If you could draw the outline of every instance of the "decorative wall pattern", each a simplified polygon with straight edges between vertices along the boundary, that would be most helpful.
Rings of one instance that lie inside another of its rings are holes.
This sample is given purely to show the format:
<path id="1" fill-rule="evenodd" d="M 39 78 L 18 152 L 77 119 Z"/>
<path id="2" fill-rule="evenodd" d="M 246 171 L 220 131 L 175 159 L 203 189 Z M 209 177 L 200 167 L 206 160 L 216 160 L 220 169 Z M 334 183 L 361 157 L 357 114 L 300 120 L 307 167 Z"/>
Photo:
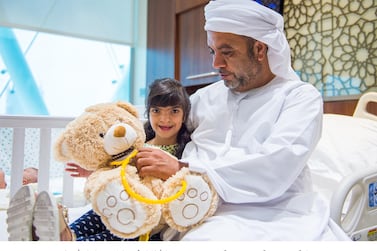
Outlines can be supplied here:
<path id="1" fill-rule="evenodd" d="M 377 0 L 352 0 L 348 1 L 340 0 L 285 0 L 283 13 L 287 38 L 291 46 L 292 60 L 293 67 L 302 79 L 315 85 L 324 97 L 356 95 L 372 90 L 377 91 Z"/>

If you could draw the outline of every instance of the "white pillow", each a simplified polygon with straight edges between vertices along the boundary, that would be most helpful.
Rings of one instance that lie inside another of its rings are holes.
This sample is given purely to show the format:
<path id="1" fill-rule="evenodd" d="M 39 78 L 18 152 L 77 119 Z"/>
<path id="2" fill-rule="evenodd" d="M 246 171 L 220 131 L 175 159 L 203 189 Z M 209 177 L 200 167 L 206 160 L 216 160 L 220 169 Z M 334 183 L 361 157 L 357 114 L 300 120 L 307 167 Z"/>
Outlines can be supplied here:
<path id="1" fill-rule="evenodd" d="M 323 121 L 323 127 L 322 136 L 308 163 L 310 169 L 312 174 L 314 190 L 322 193 L 329 201 L 332 193 L 337 187 L 342 178 L 350 174 L 366 168 L 374 167 L 377 168 L 377 122 L 367 119 L 335 114 L 324 114 Z"/>

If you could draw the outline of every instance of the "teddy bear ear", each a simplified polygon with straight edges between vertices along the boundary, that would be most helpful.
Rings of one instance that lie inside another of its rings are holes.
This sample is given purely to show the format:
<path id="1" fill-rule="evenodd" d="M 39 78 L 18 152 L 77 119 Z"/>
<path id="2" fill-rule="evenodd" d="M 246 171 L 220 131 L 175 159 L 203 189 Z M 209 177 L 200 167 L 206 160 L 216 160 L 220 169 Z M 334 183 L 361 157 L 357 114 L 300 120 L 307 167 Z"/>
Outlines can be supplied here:
<path id="1" fill-rule="evenodd" d="M 126 110 L 127 111 L 137 118 L 139 117 L 138 113 L 135 107 L 129 103 L 123 101 L 119 101 L 115 104 L 119 107 Z"/>

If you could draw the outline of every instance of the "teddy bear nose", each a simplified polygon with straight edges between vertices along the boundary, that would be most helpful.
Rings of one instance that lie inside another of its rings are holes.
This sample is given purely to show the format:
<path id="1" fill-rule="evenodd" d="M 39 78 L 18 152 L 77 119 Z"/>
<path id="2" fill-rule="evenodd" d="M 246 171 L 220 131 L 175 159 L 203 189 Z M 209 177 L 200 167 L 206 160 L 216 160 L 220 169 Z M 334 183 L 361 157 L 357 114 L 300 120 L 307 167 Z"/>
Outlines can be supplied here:
<path id="1" fill-rule="evenodd" d="M 114 129 L 113 136 L 116 137 L 124 137 L 126 134 L 126 128 L 122 126 L 118 126 Z"/>

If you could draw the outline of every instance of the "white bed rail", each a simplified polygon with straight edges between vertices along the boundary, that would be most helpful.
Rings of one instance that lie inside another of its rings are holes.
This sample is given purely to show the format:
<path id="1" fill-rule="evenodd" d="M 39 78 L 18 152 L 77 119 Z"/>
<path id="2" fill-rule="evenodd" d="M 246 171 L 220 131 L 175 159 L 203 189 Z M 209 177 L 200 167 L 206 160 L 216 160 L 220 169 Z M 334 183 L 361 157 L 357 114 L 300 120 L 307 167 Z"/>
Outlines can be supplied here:
<path id="1" fill-rule="evenodd" d="M 368 104 L 374 102 L 372 103 L 377 103 L 377 92 L 370 92 L 363 94 L 360 98 L 358 102 L 353 115 L 354 117 L 358 117 L 365 118 L 377 121 L 377 115 L 375 114 L 369 113 L 367 109 Z"/>
<path id="2" fill-rule="evenodd" d="M 334 192 L 331 202 L 331 217 L 337 224 L 341 226 L 346 233 L 354 240 L 359 240 L 364 241 L 377 239 L 377 233 L 376 229 L 377 223 L 377 166 L 376 168 L 372 168 L 358 172 L 345 177 L 339 185 L 339 189 Z M 345 205 L 348 196 L 350 198 L 347 205 Z M 343 210 L 345 206 L 347 210 Z"/>
<path id="3" fill-rule="evenodd" d="M 362 149 L 372 156 L 367 156 L 368 160 L 365 160 L 364 163 L 370 163 L 369 167 L 363 169 L 363 158 L 356 166 L 361 168 L 355 170 L 350 174 L 345 176 L 339 184 L 332 196 L 330 205 L 331 211 L 331 218 L 354 240 L 366 241 L 370 240 L 377 241 L 377 159 L 375 158 L 376 148 L 376 133 L 377 129 L 376 125 L 368 124 L 369 126 L 362 127 L 362 132 L 358 130 L 357 134 L 351 134 L 351 129 L 349 132 L 350 135 L 343 135 L 354 139 L 349 141 L 342 141 L 342 143 L 347 143 L 354 148 L 354 151 L 343 157 L 352 159 L 363 156 L 360 151 Z M 377 92 L 366 92 L 360 98 L 354 112 L 353 117 L 377 121 L 377 115 L 369 112 L 367 108 L 369 103 L 377 103 Z M 369 132 L 368 137 L 364 137 L 362 142 L 358 143 L 355 139 L 356 135 L 360 136 L 365 132 Z M 345 167 L 351 166 L 353 162 L 344 163 Z"/>
<path id="4" fill-rule="evenodd" d="M 12 155 L 10 163 L 11 164 L 10 183 L 10 196 L 13 196 L 18 189 L 22 186 L 22 175 L 24 167 L 24 161 L 25 155 L 24 151 L 25 137 L 25 132 L 27 128 L 38 128 L 40 131 L 39 153 L 38 160 L 39 158 L 38 187 L 38 191 L 49 190 L 49 184 L 50 180 L 49 176 L 50 172 L 50 162 L 52 153 L 51 149 L 53 144 L 51 134 L 53 128 L 63 128 L 74 118 L 68 117 L 34 116 L 24 116 L 4 115 L 0 115 L 0 128 L 13 128 L 12 147 Z M 63 180 L 63 196 L 62 200 L 65 205 L 70 206 L 73 204 L 73 179 L 68 174 L 64 173 Z"/>

